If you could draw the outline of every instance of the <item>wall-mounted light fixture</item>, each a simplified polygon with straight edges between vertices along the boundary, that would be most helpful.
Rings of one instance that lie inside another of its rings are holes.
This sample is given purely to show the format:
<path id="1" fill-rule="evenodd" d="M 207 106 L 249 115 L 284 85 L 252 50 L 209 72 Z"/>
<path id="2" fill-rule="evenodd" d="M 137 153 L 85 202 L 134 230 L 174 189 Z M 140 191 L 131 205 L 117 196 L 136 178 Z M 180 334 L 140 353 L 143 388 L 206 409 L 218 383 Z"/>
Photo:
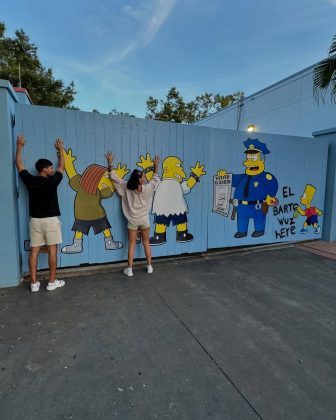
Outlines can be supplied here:
<path id="1" fill-rule="evenodd" d="M 255 130 L 255 125 L 254 124 L 250 124 L 249 126 L 248 124 L 247 131 L 250 132 L 254 132 Z"/>

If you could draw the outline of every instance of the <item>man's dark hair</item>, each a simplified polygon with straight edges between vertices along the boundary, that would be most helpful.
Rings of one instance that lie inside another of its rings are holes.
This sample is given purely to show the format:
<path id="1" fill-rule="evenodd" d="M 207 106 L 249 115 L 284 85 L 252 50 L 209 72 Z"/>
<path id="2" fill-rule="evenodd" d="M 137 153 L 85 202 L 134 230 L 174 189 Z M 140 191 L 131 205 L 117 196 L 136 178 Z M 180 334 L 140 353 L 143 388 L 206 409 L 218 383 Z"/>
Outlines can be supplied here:
<path id="1" fill-rule="evenodd" d="M 42 170 L 51 166 L 53 166 L 53 163 L 47 159 L 42 158 L 42 159 L 37 160 L 36 164 L 35 162 L 35 167 L 37 171 L 37 172 L 41 172 Z"/>
<path id="2" fill-rule="evenodd" d="M 127 183 L 127 189 L 132 190 L 137 190 L 138 187 L 140 183 L 140 180 L 143 174 L 143 171 L 142 171 L 135 169 L 132 173 Z"/>

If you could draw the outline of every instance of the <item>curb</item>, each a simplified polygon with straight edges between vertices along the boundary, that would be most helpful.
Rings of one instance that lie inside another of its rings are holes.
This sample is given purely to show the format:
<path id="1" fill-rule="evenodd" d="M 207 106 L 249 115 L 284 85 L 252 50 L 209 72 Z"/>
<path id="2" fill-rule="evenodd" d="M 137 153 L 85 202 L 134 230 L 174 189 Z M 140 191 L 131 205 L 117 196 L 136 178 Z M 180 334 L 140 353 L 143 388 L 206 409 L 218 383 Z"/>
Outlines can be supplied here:
<path id="1" fill-rule="evenodd" d="M 152 258 L 156 265 L 164 266 L 166 265 L 188 263 L 204 260 L 208 260 L 231 256 L 239 253 L 243 254 L 274 250 L 278 249 L 295 247 L 298 244 L 306 243 L 312 241 L 301 241 L 299 242 L 287 242 L 279 244 L 252 245 L 243 247 L 221 248 L 222 249 L 209 250 L 203 253 L 191 254 L 187 254 L 178 256 L 162 257 Z M 59 268 L 57 271 L 61 278 L 85 277 L 97 274 L 101 274 L 113 272 L 121 270 L 125 267 L 126 261 L 114 263 L 106 263 L 94 265 L 81 266 L 68 268 Z M 37 272 L 37 279 L 40 281 L 48 281 L 49 275 L 48 270 L 42 270 Z M 21 279 L 21 283 L 30 282 L 29 273 L 24 273 Z M 145 259 L 134 261 L 134 268 L 140 267 L 145 263 Z"/>

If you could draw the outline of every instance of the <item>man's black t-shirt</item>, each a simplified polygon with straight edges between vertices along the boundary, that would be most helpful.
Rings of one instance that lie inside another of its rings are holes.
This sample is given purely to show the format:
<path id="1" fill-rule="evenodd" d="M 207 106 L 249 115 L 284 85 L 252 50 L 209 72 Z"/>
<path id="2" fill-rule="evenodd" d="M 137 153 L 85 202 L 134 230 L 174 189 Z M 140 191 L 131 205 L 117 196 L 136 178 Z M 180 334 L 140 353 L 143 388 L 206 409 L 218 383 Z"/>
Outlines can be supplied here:
<path id="1" fill-rule="evenodd" d="M 63 177 L 62 172 L 56 171 L 54 175 L 49 177 L 37 176 L 33 176 L 25 169 L 19 172 L 19 176 L 27 187 L 29 195 L 29 213 L 31 217 L 38 218 L 42 218 L 58 216 L 60 215 L 57 192 L 57 188 Z"/>

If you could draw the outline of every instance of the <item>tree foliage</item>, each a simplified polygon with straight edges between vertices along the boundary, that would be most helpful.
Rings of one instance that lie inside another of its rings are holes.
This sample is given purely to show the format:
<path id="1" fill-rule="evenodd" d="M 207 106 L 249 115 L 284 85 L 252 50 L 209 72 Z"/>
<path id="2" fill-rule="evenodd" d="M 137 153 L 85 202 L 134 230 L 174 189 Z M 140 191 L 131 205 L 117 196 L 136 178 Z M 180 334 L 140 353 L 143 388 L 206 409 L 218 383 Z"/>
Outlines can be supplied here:
<path id="1" fill-rule="evenodd" d="M 73 81 L 69 85 L 65 86 L 62 80 L 55 79 L 53 75 L 52 69 L 43 67 L 38 56 L 37 49 L 23 30 L 16 30 L 14 38 L 5 37 L 6 25 L 0 22 L 0 78 L 8 80 L 16 87 L 20 86 L 19 67 L 20 65 L 21 81 L 22 87 L 26 88 L 34 104 L 58 107 L 70 107 L 76 93 Z"/>
<path id="2" fill-rule="evenodd" d="M 329 88 L 331 93 L 331 97 L 336 103 L 336 34 L 333 38 L 329 51 L 328 58 L 321 61 L 315 66 L 314 71 L 314 77 L 313 81 L 314 91 L 314 96 L 318 103 L 320 97 L 323 101 L 326 93 Z"/>
<path id="3" fill-rule="evenodd" d="M 185 101 L 176 87 L 171 87 L 166 96 L 165 100 L 159 100 L 151 96 L 147 99 L 147 109 L 146 118 L 167 121 L 173 121 L 179 123 L 193 123 L 236 102 L 244 96 L 243 92 L 236 92 L 232 94 L 226 95 L 207 93 L 197 97 L 193 100 L 189 102 Z"/>
<path id="4" fill-rule="evenodd" d="M 109 115 L 122 116 L 134 117 L 136 116 L 127 112 L 125 112 L 119 111 L 114 108 L 109 112 Z"/>

